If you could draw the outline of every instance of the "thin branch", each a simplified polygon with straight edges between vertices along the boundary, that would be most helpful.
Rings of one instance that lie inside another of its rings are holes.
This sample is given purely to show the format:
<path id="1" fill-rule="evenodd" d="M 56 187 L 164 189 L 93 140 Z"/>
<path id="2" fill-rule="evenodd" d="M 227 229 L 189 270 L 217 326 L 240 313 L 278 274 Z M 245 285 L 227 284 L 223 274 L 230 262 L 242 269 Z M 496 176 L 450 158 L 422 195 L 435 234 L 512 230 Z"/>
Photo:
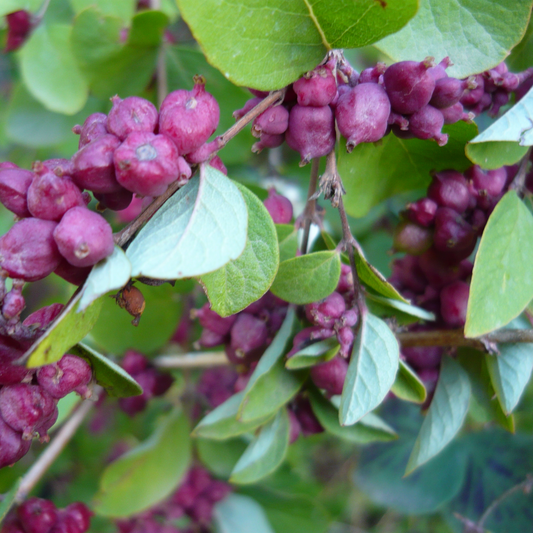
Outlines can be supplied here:
<path id="1" fill-rule="evenodd" d="M 310 229 L 316 214 L 316 199 L 314 196 L 317 188 L 320 158 L 314 158 L 312 161 L 310 179 L 306 206 L 304 212 L 304 228 L 302 241 L 300 250 L 302 254 L 306 254 L 308 249 Z"/>
<path id="2" fill-rule="evenodd" d="M 167 47 L 164 39 L 158 52 L 156 68 L 156 74 L 157 94 L 158 106 L 160 107 L 163 101 L 166 97 L 168 93 L 168 80 L 166 66 L 166 55 Z"/>
<path id="3" fill-rule="evenodd" d="M 525 155 L 522 159 L 520 164 L 519 169 L 513 181 L 509 187 L 509 190 L 516 190 L 518 195 L 523 198 L 524 193 L 525 181 L 527 174 L 527 169 L 530 158 L 532 153 L 533 147 L 528 149 Z"/>
<path id="4" fill-rule="evenodd" d="M 200 368 L 218 366 L 225 366 L 230 364 L 224 352 L 194 352 L 181 355 L 164 355 L 156 357 L 153 361 L 156 367 L 169 369 L 176 368 Z"/>
<path id="5" fill-rule="evenodd" d="M 57 434 L 32 466 L 24 476 L 18 489 L 15 499 L 16 502 L 20 503 L 24 500 L 54 462 L 68 443 L 70 441 L 85 418 L 97 402 L 85 400 L 80 406 L 65 423 L 59 430 Z M 103 388 L 98 386 L 93 391 L 93 395 L 97 398 Z"/>

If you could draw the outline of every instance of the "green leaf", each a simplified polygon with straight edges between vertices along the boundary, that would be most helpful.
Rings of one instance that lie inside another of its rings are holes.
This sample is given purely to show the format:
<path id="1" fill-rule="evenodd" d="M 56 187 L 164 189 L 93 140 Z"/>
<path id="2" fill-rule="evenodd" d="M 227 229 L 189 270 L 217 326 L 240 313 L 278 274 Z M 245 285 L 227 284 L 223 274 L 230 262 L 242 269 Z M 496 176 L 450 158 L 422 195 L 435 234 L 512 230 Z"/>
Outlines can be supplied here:
<path id="1" fill-rule="evenodd" d="M 340 424 L 344 426 L 354 424 L 380 404 L 388 393 L 394 383 L 398 368 L 399 354 L 399 347 L 394 335 L 385 322 L 369 313 L 367 313 L 361 324 L 354 346 L 343 389 L 339 413 Z"/>
<path id="2" fill-rule="evenodd" d="M 367 293 L 366 298 L 383 306 L 391 308 L 409 316 L 428 321 L 434 321 L 436 316 L 432 313 L 422 308 L 404 302 L 396 299 L 387 298 Z"/>
<path id="3" fill-rule="evenodd" d="M 277 89 L 287 85 L 322 61 L 327 51 L 336 48 L 353 48 L 367 45 L 401 29 L 415 13 L 417 8 L 417 0 L 389 0 L 384 4 L 370 0 L 360 0 L 356 3 L 346 0 L 337 0 L 334 10 L 330 4 L 313 0 L 269 0 L 266 4 L 243 0 L 238 4 L 227 4 L 209 0 L 199 3 L 192 0 L 177 0 L 180 12 L 211 64 L 215 66 L 229 79 L 239 85 L 265 90 Z M 215 11 L 217 16 L 211 17 Z"/>
<path id="4" fill-rule="evenodd" d="M 290 372 L 284 366 L 284 356 L 288 352 L 296 323 L 295 310 L 289 306 L 289 310 L 281 328 L 257 364 L 244 391 L 244 398 L 240 407 L 238 416 L 241 421 L 252 421 L 274 414 L 295 395 L 301 387 L 307 375 L 305 372 Z"/>
<path id="5" fill-rule="evenodd" d="M 31 12 L 38 10 L 42 3 L 42 0 L 2 0 L 0 7 L 0 17 L 16 11 L 21 10 L 25 10 Z"/>
<path id="6" fill-rule="evenodd" d="M 136 3 L 135 0 L 115 0 L 111 2 L 108 0 L 69 0 L 76 14 L 79 13 L 87 8 L 94 7 L 100 10 L 103 15 L 116 17 L 121 19 L 125 22 L 129 23 L 135 12 Z"/>
<path id="7" fill-rule="evenodd" d="M 533 216 L 514 191 L 508 191 L 500 201 L 490 216 L 481 239 L 475 261 L 469 295 L 465 331 L 465 337 L 477 337 L 506 325 L 523 311 L 533 297 L 533 278 L 530 274 L 530 266 L 533 262 L 533 242 L 530 237 L 533 233 Z"/>
<path id="8" fill-rule="evenodd" d="M 211 304 L 211 309 L 224 317 L 237 313 L 263 296 L 272 284 L 279 265 L 279 257 L 275 227 L 271 217 L 261 201 L 243 185 L 235 182 L 245 201 L 248 213 L 248 225 L 246 245 L 241 255 L 236 259 L 229 262 L 220 269 L 201 277 L 201 281 Z"/>
<path id="9" fill-rule="evenodd" d="M 219 441 L 199 438 L 194 441 L 200 461 L 212 472 L 218 477 L 228 479 L 235 465 L 244 452 L 248 444 L 247 440 L 242 437 L 238 437 L 224 441 Z"/>
<path id="10" fill-rule="evenodd" d="M 129 280 L 131 276 L 131 264 L 121 248 L 115 245 L 113 253 L 108 257 L 96 264 L 92 269 L 82 289 L 82 295 L 79 305 L 79 311 L 83 311 L 87 307 L 95 300 L 110 291 L 122 288 Z"/>
<path id="11" fill-rule="evenodd" d="M 180 279 L 204 274 L 217 270 L 231 260 L 237 259 L 246 247 L 247 215 L 246 205 L 241 193 L 234 183 L 223 174 L 209 165 L 200 165 L 200 177 L 195 176 L 172 196 L 141 230 L 127 249 L 126 254 L 132 264 L 132 277 L 143 276 L 159 279 Z"/>
<path id="12" fill-rule="evenodd" d="M 21 73 L 26 86 L 33 96 L 48 109 L 64 114 L 71 115 L 82 109 L 87 101 L 89 90 L 88 85 L 79 68 L 70 46 L 71 27 L 63 24 L 39 24 L 19 53 Z"/>
<path id="13" fill-rule="evenodd" d="M 286 409 L 280 409 L 274 418 L 260 429 L 259 433 L 252 441 L 233 469 L 230 479 L 231 483 L 243 484 L 254 483 L 265 477 L 274 471 L 281 463 L 284 459 L 288 449 L 289 441 L 290 425 L 288 415 Z"/>
<path id="14" fill-rule="evenodd" d="M 83 311 L 79 312 L 79 302 L 82 292 L 78 292 L 42 336 L 36 340 L 23 357 L 28 358 L 27 366 L 31 368 L 46 365 L 57 361 L 91 331 L 99 316 L 103 303 L 102 297 L 95 301 Z"/>
<path id="15" fill-rule="evenodd" d="M 354 474 L 354 480 L 359 489 L 377 505 L 408 515 L 416 515 L 434 513 L 458 493 L 465 479 L 466 458 L 461 446 L 455 443 L 444 450 L 441 454 L 427 462 L 408 477 L 404 476 L 405 467 L 416 436 L 406 424 L 421 424 L 420 407 L 397 401 L 388 403 L 384 416 L 399 431 L 400 437 L 397 441 L 386 443 L 376 443 L 363 449 Z M 393 410 L 389 404 L 393 403 Z"/>
<path id="16" fill-rule="evenodd" d="M 399 370 L 394 383 L 391 389 L 395 396 L 405 401 L 417 403 L 422 403 L 426 400 L 427 392 L 423 383 L 416 374 L 404 361 L 400 360 L 399 363 Z"/>
<path id="17" fill-rule="evenodd" d="M 136 396 L 142 394 L 143 390 L 139 384 L 124 370 L 118 365 L 95 350 L 82 343 L 78 343 L 74 348 L 70 350 L 70 353 L 80 356 L 88 361 L 93 371 L 93 376 L 97 383 L 104 387 L 108 394 L 115 397 L 125 397 Z"/>
<path id="18" fill-rule="evenodd" d="M 70 416 L 70 415 L 79 404 L 82 400 L 80 396 L 76 392 L 71 392 L 66 396 L 60 399 L 57 404 L 58 410 L 58 417 L 49 432 L 51 432 L 60 427 Z"/>
<path id="19" fill-rule="evenodd" d="M 460 429 L 467 413 L 471 391 L 468 376 L 461 366 L 449 357 L 445 357 L 442 362 L 436 390 L 429 409 L 423 423 L 406 467 L 406 475 L 410 473 L 436 455 L 450 442 Z"/>
<path id="20" fill-rule="evenodd" d="M 338 167 L 347 193 L 345 197 L 345 206 L 349 216 L 360 217 L 366 215 L 373 206 L 394 195 L 417 188 L 425 188 L 430 180 L 430 171 L 439 171 L 451 167 L 460 171 L 467 169 L 472 164 L 464 154 L 465 144 L 477 134 L 477 125 L 460 122 L 444 127 L 444 132 L 449 134 L 449 142 L 441 148 L 434 141 L 414 139 L 400 139 L 392 134 L 385 136 L 379 145 L 364 143 L 357 146 L 349 155 L 341 143 L 338 159 Z M 394 165 L 389 164 L 394 160 Z"/>
<path id="21" fill-rule="evenodd" d="M 321 341 L 315 342 L 298 351 L 294 354 L 286 361 L 285 366 L 287 369 L 294 370 L 310 367 L 320 363 L 326 362 L 334 358 L 340 350 L 340 346 L 335 336 Z"/>
<path id="22" fill-rule="evenodd" d="M 144 90 L 149 83 L 153 75 L 159 47 L 164 31 L 168 24 L 168 18 L 163 13 L 156 11 L 143 11 L 133 17 L 127 41 L 122 44 L 121 33 L 125 23 L 118 17 L 104 15 L 98 9 L 90 8 L 79 13 L 74 20 L 71 39 L 73 52 L 82 71 L 88 80 L 92 92 L 98 97 L 107 99 L 116 93 L 123 97 L 137 94 Z"/>
<path id="23" fill-rule="evenodd" d="M 511 49 L 520 41 L 526 30 L 532 4 L 531 0 L 494 0 L 490 2 L 457 2 L 453 0 L 421 0 L 418 13 L 403 30 L 380 41 L 376 46 L 396 61 L 405 60 L 420 60 L 429 55 L 433 56 L 439 61 L 448 55 L 455 66 L 448 68 L 448 74 L 459 79 L 491 68 L 505 59 Z"/>
<path id="24" fill-rule="evenodd" d="M 152 286 L 137 284 L 136 287 L 140 289 L 145 299 L 145 309 L 139 324 L 136 328 L 131 324 L 132 316 L 118 306 L 114 298 L 104 297 L 98 301 L 103 301 L 100 317 L 90 333 L 90 339 L 105 353 L 109 352 L 119 355 L 123 354 L 125 350 L 132 347 L 146 354 L 152 354 L 166 344 L 173 334 L 179 321 L 183 306 L 182 299 L 179 293 L 180 288 L 179 281 L 174 289 L 169 286 Z"/>
<path id="25" fill-rule="evenodd" d="M 15 503 L 15 499 L 17 495 L 17 492 L 22 481 L 22 478 L 19 478 L 9 491 L 3 494 L 0 503 L 0 526 L 3 520 L 6 516 L 11 508 Z"/>
<path id="26" fill-rule="evenodd" d="M 528 147 L 520 145 L 514 142 L 496 141 L 488 141 L 482 143 L 474 144 L 470 143 L 466 145 L 466 154 L 472 162 L 481 166 L 485 169 L 496 169 L 506 165 L 512 165 L 520 160 L 527 153 Z"/>
<path id="27" fill-rule="evenodd" d="M 397 435 L 393 429 L 376 415 L 369 413 L 354 425 L 342 427 L 339 423 L 339 418 L 338 409 L 319 392 L 313 389 L 310 395 L 312 408 L 314 413 L 325 430 L 334 436 L 353 443 L 364 444 L 377 441 L 388 441 L 397 439 Z"/>
<path id="28" fill-rule="evenodd" d="M 100 490 L 96 497 L 95 510 L 97 514 L 119 518 L 133 515 L 146 510 L 167 497 L 176 489 L 189 466 L 191 454 L 188 423 L 186 418 L 180 410 L 176 409 L 159 421 L 156 429 L 149 439 L 120 457 L 106 468 L 100 480 Z"/>
<path id="29" fill-rule="evenodd" d="M 285 301 L 301 305 L 318 301 L 327 297 L 334 291 L 338 283 L 341 269 L 339 253 L 334 251 L 322 251 L 312 253 L 286 260 L 280 263 L 278 272 L 271 289 L 274 294 Z"/>
<path id="30" fill-rule="evenodd" d="M 294 225 L 286 224 L 275 224 L 279 245 L 280 261 L 284 261 L 295 257 L 298 249 L 298 233 Z"/>
<path id="31" fill-rule="evenodd" d="M 527 343 L 504 343 L 498 345 L 499 354 L 495 355 L 488 354 L 485 356 L 491 380 L 500 404 L 505 414 L 509 415 L 517 405 L 530 379 L 533 368 L 533 344 Z M 509 326 L 520 329 L 531 329 L 528 319 L 519 319 L 513 321 Z"/>
<path id="32" fill-rule="evenodd" d="M 252 431 L 272 418 L 272 414 L 262 418 L 255 419 L 250 422 L 243 422 L 237 418 L 239 407 L 244 397 L 244 391 L 240 391 L 232 396 L 205 416 L 198 424 L 193 431 L 193 436 L 202 438 L 218 440 L 225 440 Z"/>
<path id="33" fill-rule="evenodd" d="M 255 533 L 275 533 L 270 525 L 263 509 L 253 498 L 239 494 L 231 494 L 215 505 L 213 515 L 216 533 L 249 533 L 252 531 Z"/>
<path id="34" fill-rule="evenodd" d="M 472 403 L 470 412 L 478 422 L 479 412 L 481 412 L 483 417 L 480 422 L 484 424 L 496 421 L 498 423 L 508 431 L 514 433 L 515 429 L 514 415 L 506 416 L 496 395 L 489 373 L 487 357 L 482 352 L 469 348 L 460 348 L 458 351 L 458 356 L 457 360 L 468 375 L 471 384 L 472 392 Z"/>

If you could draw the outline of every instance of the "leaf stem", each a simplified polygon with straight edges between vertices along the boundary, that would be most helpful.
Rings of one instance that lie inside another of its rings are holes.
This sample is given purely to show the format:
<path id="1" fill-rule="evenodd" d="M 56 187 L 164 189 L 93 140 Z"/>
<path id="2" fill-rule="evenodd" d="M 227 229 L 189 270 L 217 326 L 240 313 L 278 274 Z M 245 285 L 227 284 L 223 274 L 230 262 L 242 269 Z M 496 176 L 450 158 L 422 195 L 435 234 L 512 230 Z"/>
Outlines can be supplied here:
<path id="1" fill-rule="evenodd" d="M 316 211 L 316 198 L 314 198 L 316 191 L 318 180 L 320 158 L 313 158 L 311 166 L 311 170 L 307 201 L 304 212 L 304 228 L 302 241 L 300 249 L 302 254 L 306 254 L 308 249 L 310 229 L 315 217 Z"/>

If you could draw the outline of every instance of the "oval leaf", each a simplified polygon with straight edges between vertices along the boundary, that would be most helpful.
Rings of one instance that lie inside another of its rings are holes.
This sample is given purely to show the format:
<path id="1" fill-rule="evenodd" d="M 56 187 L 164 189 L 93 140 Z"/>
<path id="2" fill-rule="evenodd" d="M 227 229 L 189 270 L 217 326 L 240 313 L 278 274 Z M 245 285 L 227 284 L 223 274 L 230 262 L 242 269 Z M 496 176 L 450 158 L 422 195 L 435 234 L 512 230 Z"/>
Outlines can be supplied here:
<path id="1" fill-rule="evenodd" d="M 298 232 L 294 225 L 288 224 L 275 224 L 279 245 L 280 261 L 284 261 L 295 257 L 298 249 Z"/>
<path id="2" fill-rule="evenodd" d="M 46 365 L 59 360 L 66 352 L 80 341 L 91 331 L 99 316 L 103 303 L 103 296 L 91 304 L 82 312 L 77 311 L 82 294 L 80 290 L 71 300 L 42 336 L 29 348 L 24 357 L 28 359 L 27 366 L 31 368 Z"/>
<path id="3" fill-rule="evenodd" d="M 468 409 L 471 390 L 470 383 L 467 375 L 460 365 L 450 358 L 445 356 L 442 362 L 436 391 L 413 448 L 406 469 L 405 475 L 410 473 L 436 455 L 451 441 L 461 428 Z"/>
<path id="4" fill-rule="evenodd" d="M 309 345 L 292 355 L 285 363 L 286 368 L 293 370 L 297 369 L 310 367 L 320 363 L 326 362 L 334 358 L 340 349 L 340 346 L 335 336 L 321 341 L 315 342 Z"/>
<path id="5" fill-rule="evenodd" d="M 504 326 L 519 315 L 533 298 L 533 278 L 530 272 L 530 266 L 533 262 L 533 242 L 530 237 L 533 233 L 533 216 L 514 191 L 509 191 L 500 201 L 490 216 L 481 239 L 475 261 L 469 295 L 465 331 L 465 337 L 477 337 Z"/>
<path id="6" fill-rule="evenodd" d="M 290 424 L 286 409 L 281 409 L 272 420 L 263 426 L 258 434 L 252 441 L 233 469 L 230 479 L 230 482 L 241 484 L 253 483 L 265 477 L 276 469 L 281 464 L 285 457 L 289 443 Z"/>
<path id="7" fill-rule="evenodd" d="M 252 431 L 269 420 L 273 415 L 262 418 L 258 418 L 250 422 L 243 422 L 237 418 L 239 407 L 244 397 L 244 390 L 235 394 L 204 417 L 198 424 L 193 432 L 193 436 L 198 437 L 216 440 L 223 440 Z"/>
<path id="8" fill-rule="evenodd" d="M 129 280 L 131 276 L 131 265 L 129 260 L 121 248 L 115 245 L 113 254 L 101 261 L 93 267 L 83 287 L 78 312 L 82 311 L 96 299 L 110 291 L 122 288 Z"/>
<path id="9" fill-rule="evenodd" d="M 422 403 L 426 400 L 427 392 L 423 383 L 417 375 L 405 362 L 400 359 L 399 364 L 399 370 L 394 383 L 391 389 L 394 395 L 403 400 L 418 403 Z"/>
<path id="10" fill-rule="evenodd" d="M 201 165 L 200 177 L 195 176 L 163 205 L 141 230 L 125 252 L 132 264 L 132 277 L 142 276 L 159 279 L 179 279 L 201 275 L 218 269 L 231 260 L 237 259 L 243 251 L 246 243 L 247 217 L 246 205 L 242 195 L 234 183 L 223 174 L 209 165 Z"/>
<path id="11" fill-rule="evenodd" d="M 425 188 L 430 180 L 430 171 L 439 171 L 450 167 L 462 171 L 472 165 L 464 154 L 465 144 L 478 133 L 475 124 L 458 123 L 444 127 L 443 131 L 449 134 L 449 142 L 441 148 L 435 142 L 416 139 L 400 139 L 392 134 L 385 137 L 377 146 L 372 143 L 363 143 L 355 147 L 349 155 L 342 145 L 338 153 L 339 174 L 341 174 L 346 191 L 345 202 L 346 211 L 352 216 L 359 217 L 366 215 L 373 206 L 394 195 L 417 188 Z M 365 173 L 361 172 L 360 168 L 365 168 Z M 394 161 L 392 168 L 390 161 Z"/>
<path id="12" fill-rule="evenodd" d="M 87 82 L 80 71 L 69 42 L 71 30 L 71 26 L 60 24 L 39 24 L 21 50 L 20 55 L 20 63 L 22 76 L 28 90 L 48 109 L 61 113 L 71 115 L 82 109 L 87 100 L 89 90 Z"/>
<path id="13" fill-rule="evenodd" d="M 225 76 L 236 84 L 264 90 L 278 89 L 287 85 L 322 61 L 327 51 L 336 48 L 353 48 L 368 45 L 402 28 L 417 10 L 417 0 L 389 0 L 385 3 L 368 0 L 353 2 L 349 0 L 338 0 L 333 10 L 330 4 L 313 0 L 274 0 L 265 5 L 248 0 L 242 0 L 237 4 L 220 3 L 215 0 L 206 0 L 200 3 L 190 0 L 178 0 L 179 10 L 205 54 L 209 62 L 218 68 Z M 216 11 L 217 17 L 211 16 Z"/>
<path id="14" fill-rule="evenodd" d="M 447 55 L 455 65 L 448 69 L 448 75 L 461 78 L 492 68 L 506 58 L 510 50 L 520 41 L 526 30 L 532 4 L 531 0 L 493 0 L 489 2 L 458 2 L 454 0 L 421 0 L 418 13 L 403 30 L 380 41 L 376 46 L 396 61 L 405 60 L 421 60 L 428 55 L 433 56 L 439 61 Z"/>
<path id="15" fill-rule="evenodd" d="M 16 498 L 19 487 L 22 481 L 22 478 L 19 478 L 9 491 L 3 494 L 0 503 L 0 526 L 3 520 L 6 516 L 12 507 L 15 503 Z"/>
<path id="16" fill-rule="evenodd" d="M 334 291 L 339 281 L 341 266 L 339 253 L 334 251 L 321 251 L 293 258 L 280 263 L 278 272 L 271 289 L 274 294 L 283 300 L 300 305 L 315 302 L 325 298 Z"/>
<path id="17" fill-rule="evenodd" d="M 231 494 L 219 502 L 214 506 L 213 517 L 217 533 L 249 533 L 252 531 L 255 533 L 275 533 L 270 525 L 263 509 L 255 500 L 249 497 L 238 494 Z"/>
<path id="18" fill-rule="evenodd" d="M 139 384 L 124 370 L 118 365 L 104 356 L 83 343 L 79 343 L 69 352 L 87 360 L 91 366 L 93 371 L 93 376 L 97 383 L 104 387 L 108 394 L 115 397 L 127 397 L 140 395 L 144 392 Z"/>
<path id="19" fill-rule="evenodd" d="M 371 294 L 367 294 L 366 298 L 382 306 L 390 308 L 398 311 L 402 314 L 409 315 L 409 316 L 427 321 L 435 321 L 435 315 L 425 309 L 404 302 L 397 299 L 385 298 L 381 296 Z"/>
<path id="20" fill-rule="evenodd" d="M 356 339 L 342 393 L 339 414 L 340 423 L 344 426 L 354 424 L 380 404 L 383 400 L 393 385 L 398 370 L 399 350 L 398 343 L 393 333 L 384 321 L 368 313 L 362 322 Z"/>
<path id="21" fill-rule="evenodd" d="M 284 355 L 288 352 L 296 322 L 295 308 L 289 307 L 288 313 L 280 330 L 257 364 L 244 391 L 244 397 L 240 406 L 238 416 L 240 420 L 247 422 L 269 416 L 276 412 L 292 398 L 302 386 L 307 374 L 303 372 L 290 372 L 284 366 Z"/>
<path id="22" fill-rule="evenodd" d="M 248 213 L 248 225 L 246 245 L 241 255 L 235 260 L 229 262 L 220 269 L 201 277 L 201 281 L 211 304 L 211 309 L 224 317 L 237 313 L 263 296 L 272 284 L 279 265 L 279 256 L 276 232 L 272 218 L 259 198 L 240 183 L 234 182 L 244 197 Z"/>
<path id="23" fill-rule="evenodd" d="M 100 490 L 96 497 L 95 510 L 97 514 L 114 517 L 126 517 L 144 511 L 169 496 L 178 486 L 190 463 L 191 451 L 187 418 L 177 409 L 160 421 L 156 429 L 149 439 L 120 457 L 106 468 L 100 481 Z"/>

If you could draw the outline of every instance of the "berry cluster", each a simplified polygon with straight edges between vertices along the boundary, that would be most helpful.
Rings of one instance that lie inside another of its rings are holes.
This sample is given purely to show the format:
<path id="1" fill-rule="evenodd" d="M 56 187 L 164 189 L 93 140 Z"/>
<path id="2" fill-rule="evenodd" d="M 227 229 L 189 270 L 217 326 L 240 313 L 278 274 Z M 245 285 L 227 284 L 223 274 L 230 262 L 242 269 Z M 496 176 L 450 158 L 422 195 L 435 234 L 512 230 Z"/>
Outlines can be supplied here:
<path id="1" fill-rule="evenodd" d="M 93 514 L 82 502 L 74 502 L 63 509 L 59 509 L 50 501 L 36 497 L 32 497 L 20 505 L 16 510 L 9 513 L 2 526 L 0 533 L 84 533 L 89 529 L 91 517 Z"/>
<path id="2" fill-rule="evenodd" d="M 229 484 L 212 478 L 207 470 L 199 466 L 195 466 L 189 470 L 180 486 L 167 500 L 145 512 L 133 518 L 117 521 L 117 526 L 120 533 L 189 533 L 208 533 L 212 531 L 211 525 L 214 505 L 228 496 L 232 489 Z M 174 525 L 177 521 L 189 523 L 183 527 Z"/>
<path id="3" fill-rule="evenodd" d="M 476 165 L 469 168 L 462 174 L 454 170 L 446 170 L 435 174 L 428 188 L 427 196 L 409 205 L 403 214 L 404 219 L 397 227 L 394 238 L 394 249 L 408 255 L 394 261 L 390 281 L 406 297 L 412 300 L 415 304 L 433 312 L 437 319 L 432 327 L 452 328 L 464 326 L 465 322 L 472 265 L 468 258 L 473 251 L 490 214 L 518 171 L 515 166 L 486 171 Z M 430 391 L 437 381 L 442 349 L 435 347 L 403 348 L 402 353 L 408 363 L 412 365 L 427 384 Z M 429 329 L 427 325 L 416 325 L 411 329 Z"/>
<path id="4" fill-rule="evenodd" d="M 170 387 L 174 381 L 171 375 L 167 373 L 161 373 L 155 368 L 143 354 L 129 349 L 125 354 L 121 364 L 125 371 L 132 376 L 143 389 L 143 393 L 137 396 L 119 399 L 119 405 L 121 409 L 131 417 L 144 410 L 149 400 L 154 397 L 163 395 Z"/>
<path id="5" fill-rule="evenodd" d="M 74 391 L 86 398 L 90 396 L 89 384 L 92 378 L 91 366 L 84 360 L 68 353 L 58 362 L 35 369 L 29 369 L 18 362 L 33 341 L 40 336 L 45 328 L 62 311 L 62 304 L 55 304 L 41 309 L 30 315 L 21 323 L 13 324 L 15 331 L 31 331 L 33 336 L 19 337 L 16 333 L 12 336 L 0 335 L 0 468 L 13 464 L 27 453 L 34 437 L 38 437 L 43 442 L 49 439 L 47 431 L 55 423 L 58 414 L 57 403 L 59 399 Z M 4 308 L 8 299 L 9 292 L 4 299 Z M 22 297 L 22 309 L 25 302 Z"/>
<path id="6" fill-rule="evenodd" d="M 279 146 L 285 141 L 291 148 L 300 153 L 302 166 L 317 157 L 327 155 L 335 145 L 335 124 L 347 141 L 346 148 L 349 153 L 360 143 L 376 142 L 391 132 L 402 138 L 434 139 L 441 146 L 447 143 L 448 136 L 441 131 L 444 124 L 452 124 L 460 120 L 471 121 L 476 114 L 488 108 L 495 114 L 509 99 L 509 94 L 533 75 L 533 68 L 517 75 L 508 73 L 504 63 L 485 73 L 462 80 L 447 76 L 446 69 L 451 63 L 448 57 L 436 65 L 433 58 L 429 57 L 422 62 L 404 61 L 388 66 L 381 63 L 358 74 L 343 57 L 332 56 L 328 61 L 306 74 L 287 88 L 283 104 L 268 108 L 253 121 L 252 134 L 260 139 L 251 149 L 255 152 Z M 251 90 L 255 97 L 249 100 L 243 108 L 233 113 L 237 120 L 259 103 L 267 93 Z M 464 108 L 471 109 L 472 113 L 465 113 Z"/>

